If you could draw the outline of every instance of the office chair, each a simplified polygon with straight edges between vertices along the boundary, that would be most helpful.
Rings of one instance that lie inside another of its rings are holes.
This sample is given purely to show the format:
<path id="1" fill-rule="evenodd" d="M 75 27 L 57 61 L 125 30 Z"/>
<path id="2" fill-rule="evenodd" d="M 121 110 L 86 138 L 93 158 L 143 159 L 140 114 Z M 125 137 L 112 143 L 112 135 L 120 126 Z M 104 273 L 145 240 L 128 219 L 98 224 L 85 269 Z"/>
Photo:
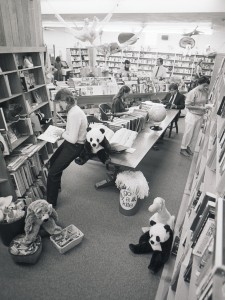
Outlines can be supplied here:
<path id="1" fill-rule="evenodd" d="M 110 105 L 106 103 L 101 103 L 103 104 L 99 104 L 99 109 L 102 122 L 103 121 L 107 121 L 112 120 L 113 116 L 112 112 L 111 111 L 111 107 Z"/>
<path id="2" fill-rule="evenodd" d="M 100 123 L 105 124 L 105 122 L 100 120 L 96 117 L 92 115 L 87 115 L 88 126 L 89 125 L 92 123 Z"/>

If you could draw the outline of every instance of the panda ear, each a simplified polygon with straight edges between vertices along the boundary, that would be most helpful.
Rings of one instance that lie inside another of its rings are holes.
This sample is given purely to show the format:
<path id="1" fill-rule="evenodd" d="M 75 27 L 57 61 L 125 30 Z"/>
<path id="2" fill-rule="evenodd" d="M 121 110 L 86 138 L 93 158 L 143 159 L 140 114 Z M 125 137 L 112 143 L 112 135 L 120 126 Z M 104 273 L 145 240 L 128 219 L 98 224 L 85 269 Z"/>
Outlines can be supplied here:
<path id="1" fill-rule="evenodd" d="M 87 132 L 88 132 L 93 128 L 89 127 L 87 128 Z"/>
<path id="2" fill-rule="evenodd" d="M 150 226 L 152 226 L 156 224 L 156 222 L 152 220 L 150 222 Z"/>
<path id="3" fill-rule="evenodd" d="M 167 224 L 165 225 L 164 226 L 164 227 L 166 231 L 167 232 L 171 230 L 170 226 Z"/>
<path id="4" fill-rule="evenodd" d="M 100 128 L 100 130 L 102 133 L 103 135 L 105 132 L 106 131 L 102 128 Z"/>

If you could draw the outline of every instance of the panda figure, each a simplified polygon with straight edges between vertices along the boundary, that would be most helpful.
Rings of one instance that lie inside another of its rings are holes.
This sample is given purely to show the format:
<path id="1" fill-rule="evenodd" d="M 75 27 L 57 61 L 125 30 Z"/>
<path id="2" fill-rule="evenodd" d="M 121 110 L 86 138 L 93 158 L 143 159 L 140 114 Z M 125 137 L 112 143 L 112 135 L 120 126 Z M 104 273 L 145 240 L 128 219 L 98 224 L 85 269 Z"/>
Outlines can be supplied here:
<path id="1" fill-rule="evenodd" d="M 105 130 L 104 128 L 100 126 L 95 126 L 97 127 L 88 127 L 87 130 L 86 140 L 84 145 L 84 149 L 78 158 L 74 159 L 77 164 L 82 165 L 86 163 L 87 161 L 95 156 L 97 156 L 100 161 L 104 164 L 108 164 L 110 162 L 110 158 L 109 153 L 111 148 L 108 140 L 105 135 Z"/>
<path id="2" fill-rule="evenodd" d="M 157 273 L 161 268 L 166 263 L 169 258 L 171 250 L 173 239 L 173 232 L 168 224 L 157 223 L 151 220 L 150 225 L 150 230 L 144 233 L 140 238 L 138 244 L 129 244 L 130 250 L 135 254 L 139 254 L 152 253 L 152 257 L 150 263 L 148 267 L 153 274 Z"/>

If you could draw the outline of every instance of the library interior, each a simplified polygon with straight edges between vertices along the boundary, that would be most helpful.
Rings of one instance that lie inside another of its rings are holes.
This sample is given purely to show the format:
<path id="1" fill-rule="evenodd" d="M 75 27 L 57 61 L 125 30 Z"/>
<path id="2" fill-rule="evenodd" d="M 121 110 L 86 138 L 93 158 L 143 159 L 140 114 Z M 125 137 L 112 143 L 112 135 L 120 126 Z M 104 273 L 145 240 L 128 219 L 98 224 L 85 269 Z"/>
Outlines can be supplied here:
<path id="1" fill-rule="evenodd" d="M 177 1 L 173 0 L 0 0 L 0 262 L 1 268 L 0 299 L 5 300 L 70 300 L 119 300 L 225 300 L 225 68 L 225 0 Z"/>

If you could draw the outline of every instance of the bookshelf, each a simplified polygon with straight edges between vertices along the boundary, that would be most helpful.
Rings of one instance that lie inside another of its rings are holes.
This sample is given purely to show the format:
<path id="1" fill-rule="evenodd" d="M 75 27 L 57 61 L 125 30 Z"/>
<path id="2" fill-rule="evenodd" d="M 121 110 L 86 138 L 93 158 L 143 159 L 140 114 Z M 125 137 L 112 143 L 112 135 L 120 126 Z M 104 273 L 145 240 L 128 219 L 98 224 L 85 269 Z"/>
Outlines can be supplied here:
<path id="1" fill-rule="evenodd" d="M 88 48 L 67 48 L 66 51 L 67 61 L 69 66 L 72 67 L 73 71 L 73 76 L 76 77 L 81 77 L 81 68 L 89 67 L 90 63 L 89 62 L 89 52 Z"/>
<path id="2" fill-rule="evenodd" d="M 209 97 L 213 107 L 212 111 L 205 116 L 204 124 L 199 135 L 194 154 L 176 223 L 174 235 L 174 243 L 169 264 L 165 265 L 155 300 L 171 300 L 224 299 L 224 272 L 225 268 L 224 251 L 225 205 L 225 117 L 225 83 L 224 79 L 225 69 L 225 57 L 222 55 L 216 59 L 220 61 L 220 67 L 214 71 L 213 76 L 215 79 L 211 86 L 211 91 Z"/>
<path id="3" fill-rule="evenodd" d="M 37 139 L 38 135 L 45 130 L 52 121 L 52 115 L 49 103 L 49 98 L 45 80 L 44 69 L 44 57 L 46 50 L 44 46 L 42 33 L 40 1 L 36 0 L 22 0 L 24 1 L 11 0 L 9 5 L 5 5 L 2 0 L 0 3 L 0 22 L 3 26 L 0 29 L 1 40 L 0 49 L 0 143 L 0 197 L 12 195 L 14 201 L 19 197 L 29 197 L 33 199 L 43 198 L 46 190 L 47 162 L 58 145 L 44 142 Z M 9 16 L 19 22 L 9 22 Z"/>
<path id="4" fill-rule="evenodd" d="M 203 59 L 203 74 L 211 78 L 215 61 L 215 57 L 206 57 L 203 55 L 191 55 L 185 56 L 181 53 L 170 53 L 162 52 L 154 51 L 156 52 L 142 50 L 124 50 L 123 52 L 110 55 L 105 61 L 105 57 L 101 53 L 97 53 L 96 63 L 100 66 L 103 66 L 106 62 L 106 64 L 113 73 L 117 73 L 120 67 L 122 62 L 126 59 L 130 60 L 131 66 L 138 71 L 147 73 L 152 72 L 153 68 L 156 64 L 157 58 L 161 57 L 164 61 L 164 66 L 168 69 L 167 74 L 170 76 L 174 76 L 181 77 L 185 80 L 190 81 L 196 66 L 197 62 L 201 59 Z"/>

